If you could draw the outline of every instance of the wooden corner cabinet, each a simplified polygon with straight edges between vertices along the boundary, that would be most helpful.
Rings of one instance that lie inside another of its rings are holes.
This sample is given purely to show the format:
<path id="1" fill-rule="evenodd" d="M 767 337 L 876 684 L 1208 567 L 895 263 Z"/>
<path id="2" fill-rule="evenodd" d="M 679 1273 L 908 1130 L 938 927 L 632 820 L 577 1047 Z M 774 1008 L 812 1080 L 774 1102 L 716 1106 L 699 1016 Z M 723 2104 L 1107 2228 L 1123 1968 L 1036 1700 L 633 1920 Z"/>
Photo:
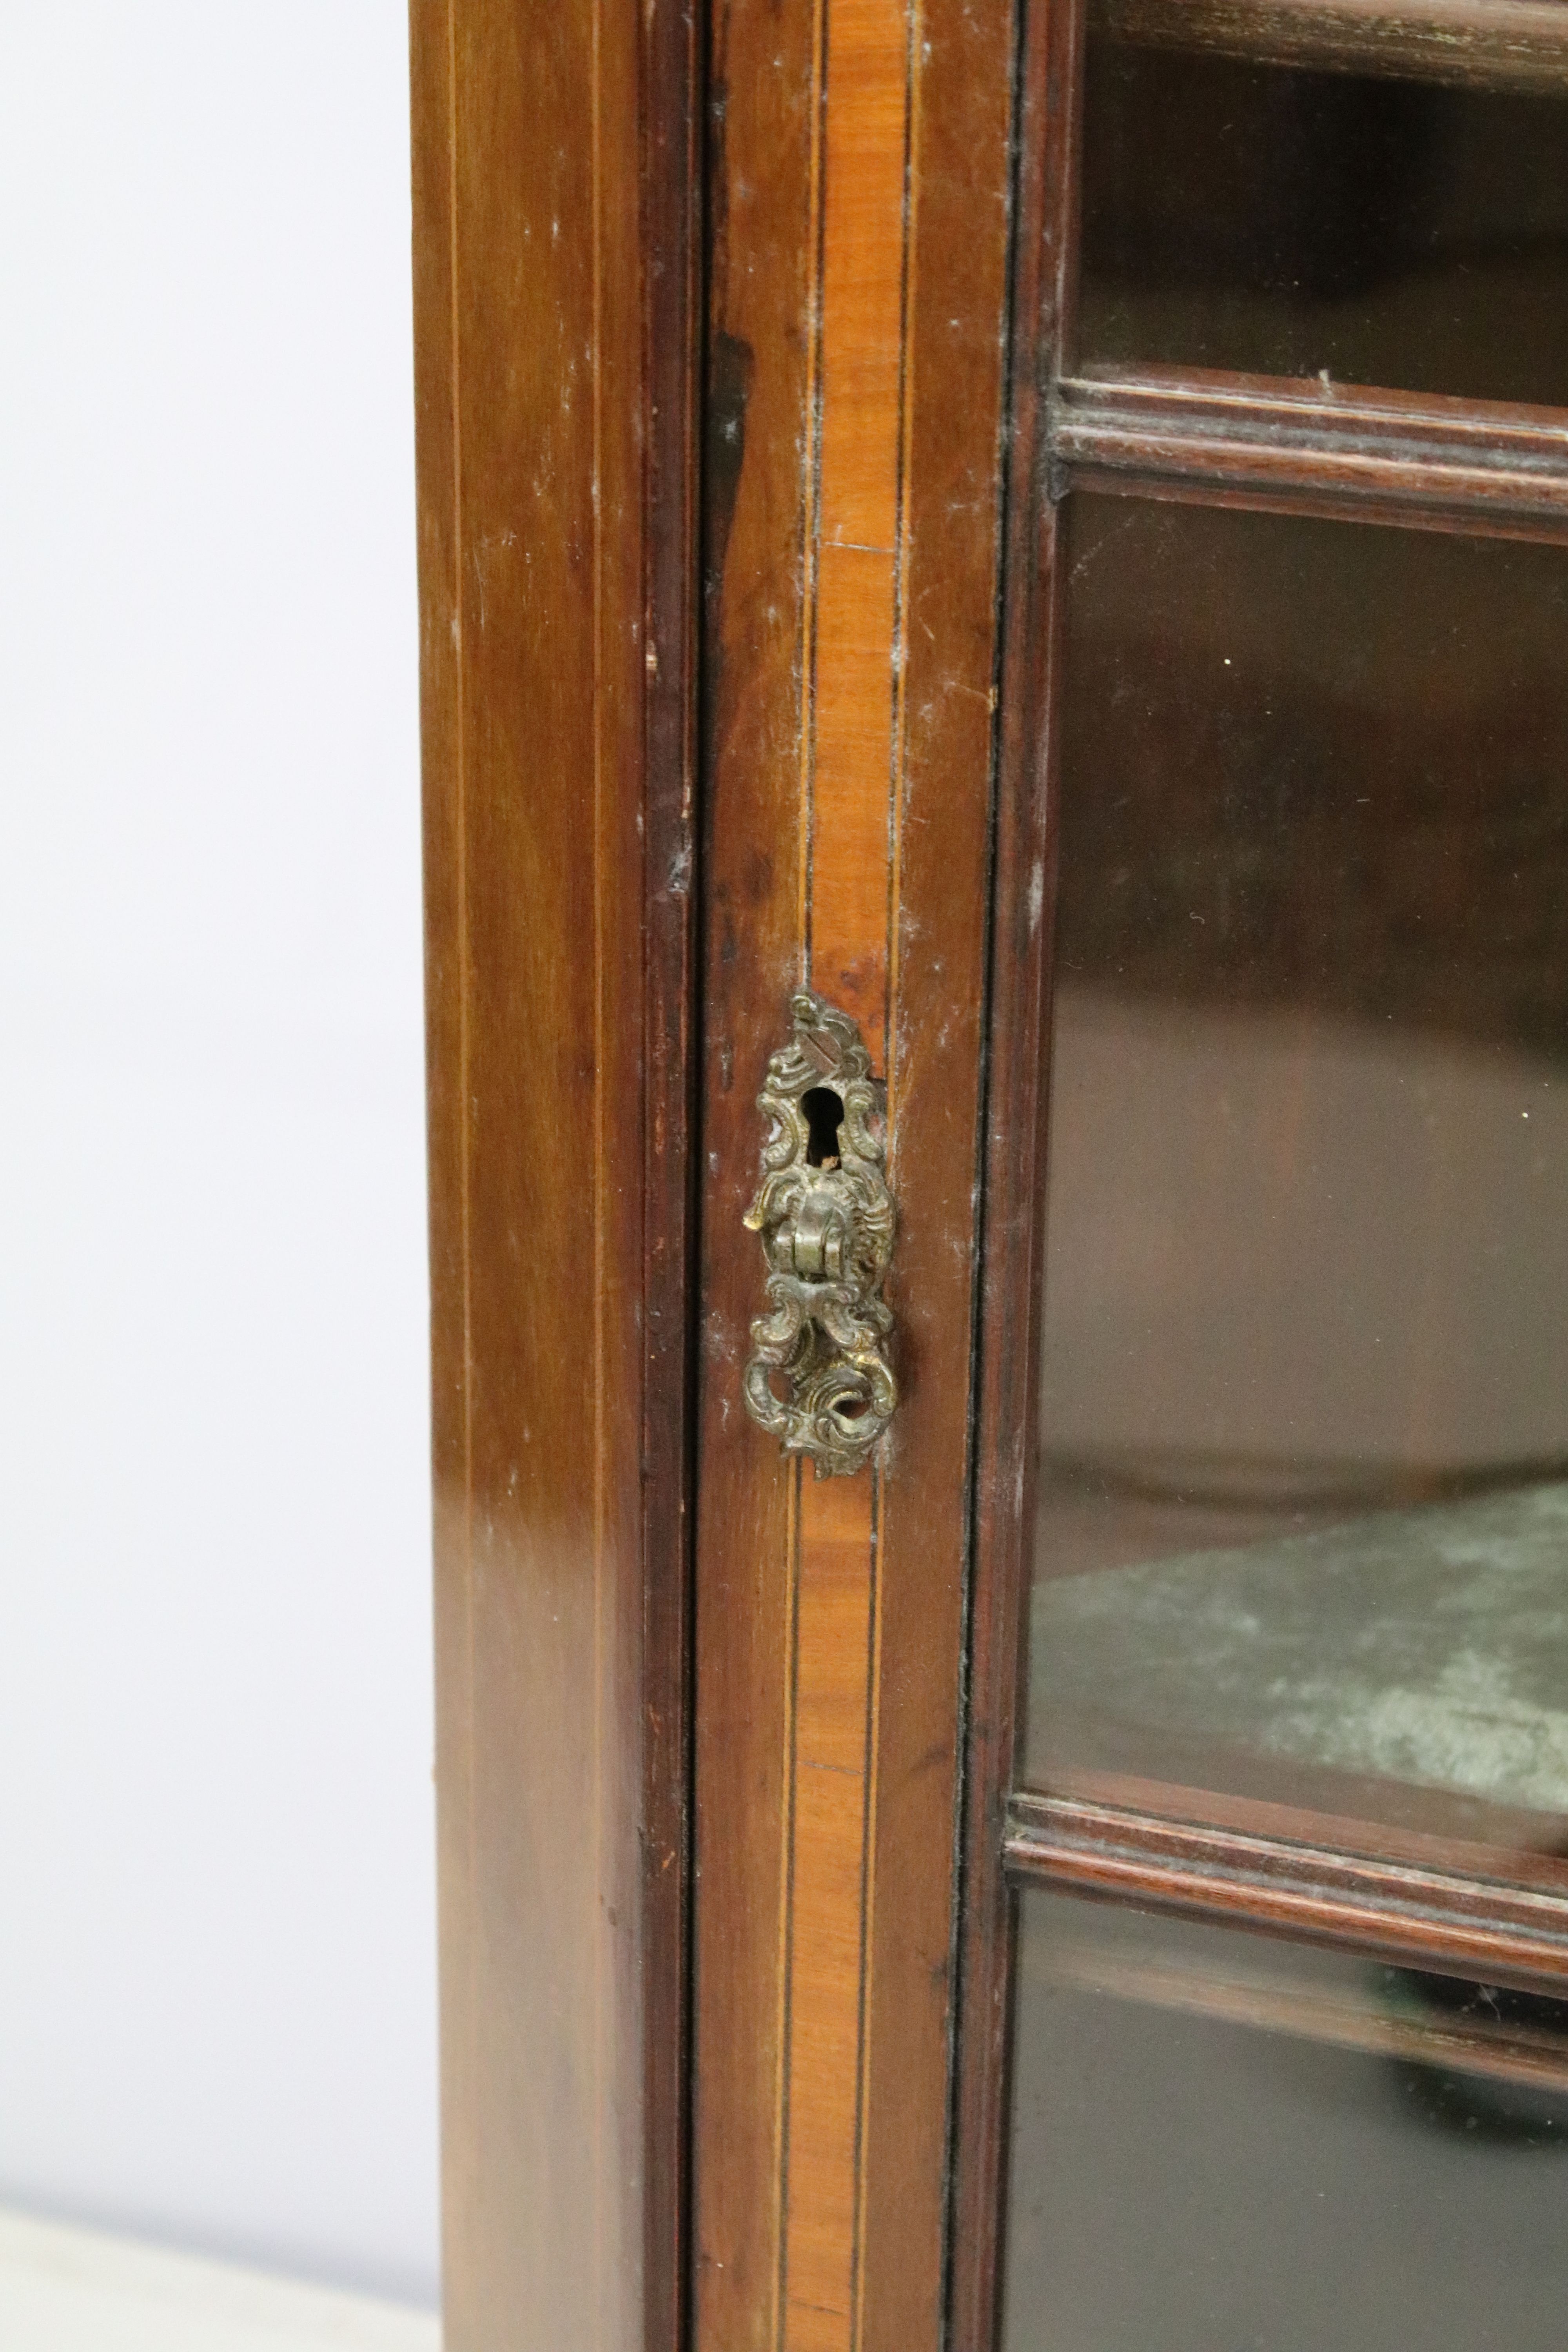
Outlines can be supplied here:
<path id="1" fill-rule="evenodd" d="M 415 248 L 426 878 L 447 2339 L 453 2352 L 1563 2352 L 1568 2295 L 1568 7 L 1545 0 L 413 0 Z"/>

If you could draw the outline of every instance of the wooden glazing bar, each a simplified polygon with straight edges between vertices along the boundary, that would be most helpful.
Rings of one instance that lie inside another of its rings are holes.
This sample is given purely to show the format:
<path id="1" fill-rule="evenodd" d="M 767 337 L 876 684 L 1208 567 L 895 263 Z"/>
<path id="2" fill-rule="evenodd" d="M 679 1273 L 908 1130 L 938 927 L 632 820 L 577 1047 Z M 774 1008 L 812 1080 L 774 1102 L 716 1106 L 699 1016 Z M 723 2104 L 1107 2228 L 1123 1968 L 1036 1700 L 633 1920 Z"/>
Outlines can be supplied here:
<path id="1" fill-rule="evenodd" d="M 1016 1795 L 1009 1805 L 1003 1849 L 1012 1880 L 1092 1896 L 1111 1896 L 1187 1916 L 1292 1936 L 1489 1982 L 1560 1991 L 1568 1980 L 1568 1895 L 1399 1862 L 1358 1857 L 1236 1829 L 1184 1823 L 1079 1799 L 1030 1793 Z"/>
<path id="2" fill-rule="evenodd" d="M 1469 1883 L 1495 1883 L 1500 1875 L 1499 1856 L 1506 1853 L 1506 1884 L 1556 1895 L 1568 1893 L 1568 1876 L 1563 1855 L 1563 1817 L 1495 1803 L 1487 1805 L 1488 1839 L 1379 1818 L 1379 1805 L 1387 1796 L 1387 1784 L 1338 1773 L 1324 1776 L 1319 1790 L 1326 1803 L 1308 1797 L 1298 1769 L 1296 1799 L 1289 1803 L 1136 1774 L 1066 1767 L 1052 1772 L 1050 1796 L 1110 1809 L 1115 1814 L 1148 1817 L 1258 1836 L 1284 1847 L 1359 1854 Z M 1360 1801 L 1359 1814 L 1343 1810 L 1353 1792 Z"/>
<path id="3" fill-rule="evenodd" d="M 1056 488 L 1075 485 L 1131 495 L 1190 496 L 1209 503 L 1248 503 L 1293 511 L 1361 511 L 1379 519 L 1508 538 L 1568 540 L 1568 420 L 1556 412 L 1201 372 L 1164 373 L 1151 370 L 1065 379 L 1052 403 L 1050 445 Z"/>
<path id="4" fill-rule="evenodd" d="M 1561 92 L 1568 68 L 1568 14 L 1556 0 L 1091 0 L 1090 29 L 1108 37 L 1145 46 L 1207 51 L 1253 61 L 1469 85 L 1521 92 Z"/>

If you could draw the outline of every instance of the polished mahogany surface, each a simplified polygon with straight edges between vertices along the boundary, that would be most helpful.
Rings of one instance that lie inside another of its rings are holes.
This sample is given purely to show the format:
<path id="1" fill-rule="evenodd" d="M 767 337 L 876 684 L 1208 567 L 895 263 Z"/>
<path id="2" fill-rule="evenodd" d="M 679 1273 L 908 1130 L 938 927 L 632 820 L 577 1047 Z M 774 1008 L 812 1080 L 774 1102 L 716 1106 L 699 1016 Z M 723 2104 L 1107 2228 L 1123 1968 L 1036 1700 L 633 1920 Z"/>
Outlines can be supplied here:
<path id="1" fill-rule="evenodd" d="M 430 1158 L 446 2341 L 450 2352 L 573 2345 L 625 2352 L 676 2341 L 684 2294 L 688 1267 L 692 646 L 690 214 L 693 206 L 690 20 L 660 1 L 635 16 L 584 0 L 522 13 L 496 0 L 416 0 L 412 11 L 415 269 Z"/>
<path id="2" fill-rule="evenodd" d="M 943 2343 L 956 1813 L 996 614 L 1002 516 L 1011 39 L 1007 16 L 947 0 L 849 0 L 774 12 L 729 1 L 712 10 L 704 653 L 702 1269 L 697 1498 L 692 2333 L 696 2352 L 928 2352 Z M 764 1307 L 762 1258 L 742 1223 L 767 1128 L 755 1098 L 802 981 L 855 1019 L 887 1096 L 888 1172 L 900 1219 L 886 1288 L 900 1403 L 878 1459 L 858 1475 L 818 1480 L 748 1419 L 740 1396 L 751 1319 Z"/>

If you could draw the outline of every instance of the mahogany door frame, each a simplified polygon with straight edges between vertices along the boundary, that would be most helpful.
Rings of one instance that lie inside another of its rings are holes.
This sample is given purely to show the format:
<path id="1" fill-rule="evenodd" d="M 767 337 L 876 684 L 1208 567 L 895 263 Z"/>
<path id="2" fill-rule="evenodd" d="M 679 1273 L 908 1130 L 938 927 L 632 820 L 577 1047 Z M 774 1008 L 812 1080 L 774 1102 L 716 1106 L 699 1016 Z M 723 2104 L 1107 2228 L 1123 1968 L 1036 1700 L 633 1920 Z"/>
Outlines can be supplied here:
<path id="1" fill-rule="evenodd" d="M 973 1454 L 973 1402 L 998 681 L 1016 29 L 1013 0 L 805 0 L 789 10 L 714 0 L 710 27 L 709 362 L 704 579 L 702 1245 L 695 1664 L 692 2352 L 938 2352 L 947 2336 L 952 2052 L 958 2027 L 956 1857 Z M 742 1223 L 767 1130 L 755 1097 L 803 982 L 856 1021 L 887 1096 L 889 1171 L 900 1223 L 886 1289 L 901 1401 L 878 1460 L 855 1476 L 819 1480 L 747 1420 L 741 1395 L 750 1319 L 766 1308 L 762 1256 Z"/>

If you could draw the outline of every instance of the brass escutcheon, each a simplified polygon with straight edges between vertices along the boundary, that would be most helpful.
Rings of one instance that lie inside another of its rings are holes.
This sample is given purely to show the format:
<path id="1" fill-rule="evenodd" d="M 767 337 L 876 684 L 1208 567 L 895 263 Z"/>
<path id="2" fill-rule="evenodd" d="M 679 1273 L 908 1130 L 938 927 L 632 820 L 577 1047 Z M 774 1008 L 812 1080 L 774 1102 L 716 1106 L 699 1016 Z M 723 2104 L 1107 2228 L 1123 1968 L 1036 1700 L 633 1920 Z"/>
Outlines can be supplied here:
<path id="1" fill-rule="evenodd" d="M 884 1097 L 853 1020 L 803 987 L 791 997 L 792 1041 L 771 1057 L 758 1106 L 773 1124 L 763 1148 L 763 1182 L 743 1223 L 762 1236 L 772 1311 L 754 1319 L 742 1391 L 748 1412 L 763 1428 L 780 1437 L 784 1453 L 809 1454 L 819 1475 L 852 1474 L 863 1465 L 890 1421 L 899 1391 L 885 1351 L 893 1319 L 880 1295 L 897 1223 L 895 1206 L 884 1179 L 885 1150 L 879 1130 Z"/>

